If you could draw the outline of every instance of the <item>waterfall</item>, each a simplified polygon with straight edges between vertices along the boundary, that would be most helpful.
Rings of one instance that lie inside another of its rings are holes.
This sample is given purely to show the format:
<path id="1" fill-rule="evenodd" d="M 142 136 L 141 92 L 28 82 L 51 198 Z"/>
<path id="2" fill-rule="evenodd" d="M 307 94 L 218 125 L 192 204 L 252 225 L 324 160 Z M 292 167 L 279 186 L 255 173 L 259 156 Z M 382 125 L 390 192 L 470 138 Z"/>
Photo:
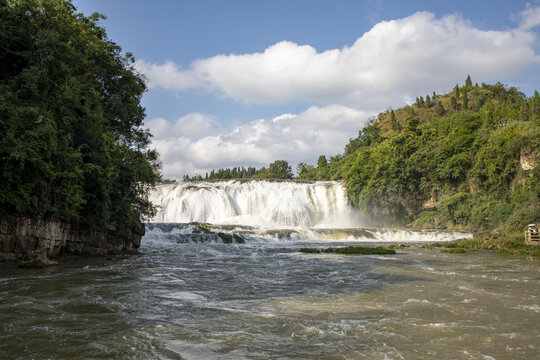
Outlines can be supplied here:
<path id="1" fill-rule="evenodd" d="M 159 209 L 152 222 L 177 223 L 202 222 L 216 224 L 235 224 L 251 226 L 258 228 L 311 228 L 322 227 L 331 228 L 360 226 L 357 215 L 348 200 L 344 186 L 340 183 L 331 181 L 317 182 L 269 181 L 248 181 L 233 180 L 213 182 L 186 182 L 158 185 L 150 194 L 150 199 Z"/>

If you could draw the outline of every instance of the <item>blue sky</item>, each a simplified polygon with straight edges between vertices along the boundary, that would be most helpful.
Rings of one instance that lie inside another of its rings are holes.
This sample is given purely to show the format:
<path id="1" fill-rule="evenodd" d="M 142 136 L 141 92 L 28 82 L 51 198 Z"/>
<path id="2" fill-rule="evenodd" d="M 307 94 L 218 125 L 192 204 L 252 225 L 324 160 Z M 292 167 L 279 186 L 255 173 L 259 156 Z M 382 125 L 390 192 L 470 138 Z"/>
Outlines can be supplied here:
<path id="1" fill-rule="evenodd" d="M 447 92 L 470 73 L 473 82 L 501 82 L 517 86 L 528 95 L 540 87 L 539 45 L 540 3 L 521 1 L 316 1 L 312 0 L 266 1 L 144 1 L 78 0 L 73 4 L 86 15 L 96 11 L 108 16 L 102 23 L 111 39 L 136 56 L 138 69 L 149 79 L 149 91 L 144 95 L 143 104 L 147 110 L 147 125 L 155 136 L 154 144 L 162 156 L 164 176 L 180 178 L 185 174 L 203 173 L 212 168 L 242 165 L 264 166 L 276 159 L 287 159 L 293 166 L 299 162 L 314 163 L 319 154 L 333 155 L 342 151 L 349 138 L 354 137 L 369 117 L 390 107 L 398 108 L 418 96 L 434 91 Z"/>

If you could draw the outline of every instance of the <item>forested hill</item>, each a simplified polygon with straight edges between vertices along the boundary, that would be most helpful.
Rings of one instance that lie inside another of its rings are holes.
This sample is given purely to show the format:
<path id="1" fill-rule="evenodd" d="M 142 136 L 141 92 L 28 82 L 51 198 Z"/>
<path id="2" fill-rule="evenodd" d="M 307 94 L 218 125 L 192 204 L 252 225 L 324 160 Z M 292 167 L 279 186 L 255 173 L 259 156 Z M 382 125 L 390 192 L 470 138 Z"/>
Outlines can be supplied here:
<path id="1" fill-rule="evenodd" d="M 327 160 L 325 156 L 320 156 L 317 167 L 301 164 L 299 178 L 307 180 L 339 179 L 345 181 L 350 199 L 360 207 L 376 217 L 398 223 L 411 223 L 416 226 L 459 227 L 480 230 L 522 230 L 527 223 L 540 221 L 540 96 L 537 91 L 529 99 L 515 88 L 502 85 L 472 84 L 469 76 L 464 85 L 455 87 L 450 93 L 444 95 L 432 94 L 418 97 L 415 104 L 379 114 L 346 145 L 344 153 Z"/>

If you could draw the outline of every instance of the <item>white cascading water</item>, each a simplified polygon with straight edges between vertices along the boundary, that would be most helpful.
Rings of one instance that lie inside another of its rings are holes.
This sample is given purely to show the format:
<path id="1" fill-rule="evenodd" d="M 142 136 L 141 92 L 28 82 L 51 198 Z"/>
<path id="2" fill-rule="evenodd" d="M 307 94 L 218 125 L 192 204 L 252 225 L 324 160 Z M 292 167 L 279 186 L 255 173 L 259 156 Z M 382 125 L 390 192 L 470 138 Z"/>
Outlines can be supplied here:
<path id="1" fill-rule="evenodd" d="M 448 241 L 466 237 L 472 237 L 472 234 L 458 231 L 420 230 L 380 228 L 376 229 L 363 227 L 361 214 L 353 208 L 347 197 L 345 187 L 340 183 L 331 181 L 317 182 L 269 181 L 249 181 L 231 180 L 211 182 L 185 182 L 159 185 L 150 192 L 149 200 L 158 207 L 158 212 L 147 226 L 147 238 L 164 233 L 177 234 L 192 233 L 194 227 L 186 225 L 179 226 L 178 223 L 185 224 L 196 222 L 213 224 L 211 228 L 216 231 L 234 232 L 266 239 L 270 238 L 278 240 L 305 240 L 309 239 L 351 241 L 382 241 L 407 242 L 430 241 Z"/>
<path id="2" fill-rule="evenodd" d="M 150 200 L 160 208 L 151 222 L 177 223 L 199 222 L 217 224 L 235 224 L 251 226 L 259 228 L 290 228 L 343 227 L 360 226 L 354 218 L 355 212 L 349 202 L 344 188 L 341 183 L 328 181 L 315 183 L 284 181 L 244 181 L 232 180 L 215 182 L 187 182 L 159 185 L 150 193 Z"/>

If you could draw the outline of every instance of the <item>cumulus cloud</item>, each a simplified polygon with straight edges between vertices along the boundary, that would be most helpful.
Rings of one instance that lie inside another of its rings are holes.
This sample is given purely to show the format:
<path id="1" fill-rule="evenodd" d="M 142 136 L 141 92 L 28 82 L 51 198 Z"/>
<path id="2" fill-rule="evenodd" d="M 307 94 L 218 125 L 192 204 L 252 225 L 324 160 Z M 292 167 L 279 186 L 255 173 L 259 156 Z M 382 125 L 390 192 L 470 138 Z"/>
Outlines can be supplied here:
<path id="1" fill-rule="evenodd" d="M 274 160 L 285 159 L 294 165 L 300 162 L 314 163 L 318 155 L 341 153 L 348 139 L 357 135 L 359 129 L 362 128 L 370 114 L 356 109 L 338 105 L 321 107 L 313 106 L 300 114 L 286 114 L 270 119 L 260 119 L 237 127 L 225 134 L 210 135 L 198 138 L 193 138 L 178 130 L 178 124 L 184 124 L 180 120 L 175 123 L 169 123 L 163 119 L 152 119 L 147 124 L 154 137 L 153 144 L 160 153 L 164 165 L 163 173 L 166 178 L 180 178 L 186 174 L 203 174 L 211 169 L 239 166 L 266 166 Z M 213 119 L 209 115 L 189 114 L 180 119 L 198 118 Z"/>
<path id="2" fill-rule="evenodd" d="M 451 15 L 440 18 L 429 12 L 419 12 L 403 19 L 379 22 L 359 38 L 352 46 L 320 52 L 308 45 L 300 45 L 286 41 L 272 45 L 260 53 L 221 55 L 195 61 L 185 70 L 170 61 L 163 64 L 152 64 L 142 61 L 137 63 L 138 69 L 149 77 L 150 86 L 174 90 L 201 88 L 219 95 L 246 103 L 269 104 L 282 104 L 297 101 L 306 101 L 322 105 L 337 104 L 373 111 L 400 104 L 425 92 L 441 89 L 446 89 L 458 79 L 464 79 L 469 73 L 477 82 L 510 77 L 540 61 L 534 50 L 536 35 L 529 30 L 540 23 L 539 9 L 530 7 L 522 15 L 523 19 L 519 28 L 506 31 L 491 31 L 478 29 L 459 16 Z"/>

